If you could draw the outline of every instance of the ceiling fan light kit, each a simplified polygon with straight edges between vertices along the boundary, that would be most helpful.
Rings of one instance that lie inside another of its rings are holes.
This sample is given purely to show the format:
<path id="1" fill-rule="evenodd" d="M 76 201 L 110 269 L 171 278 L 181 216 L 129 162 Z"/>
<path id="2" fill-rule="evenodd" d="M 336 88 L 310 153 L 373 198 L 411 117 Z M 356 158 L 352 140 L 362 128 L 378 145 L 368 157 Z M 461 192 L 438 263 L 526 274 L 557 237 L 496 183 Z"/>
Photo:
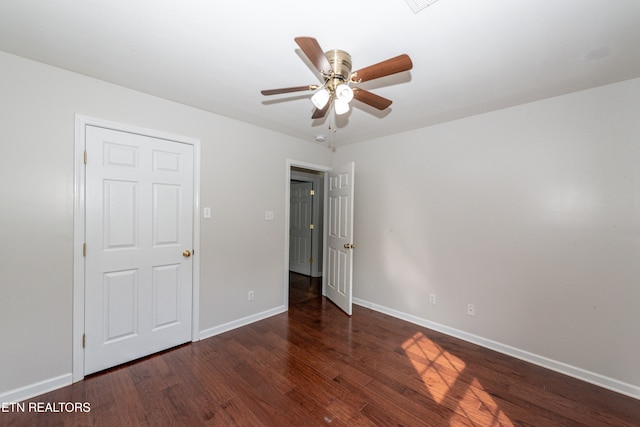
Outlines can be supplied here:
<path id="1" fill-rule="evenodd" d="M 337 100 L 349 103 L 353 98 L 354 97 L 354 93 L 350 86 L 347 85 L 349 84 L 341 84 L 336 87 L 336 94 Z"/>
<path id="2" fill-rule="evenodd" d="M 334 107 L 336 115 L 341 115 L 347 113 L 350 109 L 349 103 L 347 101 L 343 100 L 336 99 Z"/>
<path id="3" fill-rule="evenodd" d="M 329 91 L 323 87 L 319 89 L 318 89 L 316 93 L 310 98 L 312 102 L 316 108 L 320 109 L 324 108 L 329 101 L 331 95 Z"/>
<path id="4" fill-rule="evenodd" d="M 383 110 L 389 107 L 392 101 L 358 87 L 351 87 L 351 85 L 406 71 L 412 69 L 412 62 L 408 55 L 403 54 L 351 73 L 352 65 L 351 56 L 343 50 L 333 50 L 324 52 L 314 38 L 308 37 L 296 37 L 295 40 L 302 51 L 319 72 L 323 80 L 322 85 L 312 85 L 260 91 L 265 96 L 308 90 L 317 90 L 310 99 L 316 109 L 312 115 L 312 119 L 324 118 L 332 104 L 337 115 L 346 114 L 350 109 L 350 103 L 354 98 L 379 110 Z"/>

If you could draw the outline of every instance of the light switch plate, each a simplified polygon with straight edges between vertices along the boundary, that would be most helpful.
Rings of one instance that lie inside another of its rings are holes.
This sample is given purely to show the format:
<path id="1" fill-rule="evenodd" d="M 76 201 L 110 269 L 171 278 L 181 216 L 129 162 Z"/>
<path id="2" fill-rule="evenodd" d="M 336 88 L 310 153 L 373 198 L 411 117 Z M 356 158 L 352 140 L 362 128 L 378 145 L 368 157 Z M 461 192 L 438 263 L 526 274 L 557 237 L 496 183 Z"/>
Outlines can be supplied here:
<path id="1" fill-rule="evenodd" d="M 272 211 L 265 211 L 265 220 L 273 220 L 274 218 L 274 212 Z"/>
<path id="2" fill-rule="evenodd" d="M 211 208 L 209 207 L 204 207 L 203 210 L 203 216 L 206 220 L 207 219 L 211 218 Z"/>

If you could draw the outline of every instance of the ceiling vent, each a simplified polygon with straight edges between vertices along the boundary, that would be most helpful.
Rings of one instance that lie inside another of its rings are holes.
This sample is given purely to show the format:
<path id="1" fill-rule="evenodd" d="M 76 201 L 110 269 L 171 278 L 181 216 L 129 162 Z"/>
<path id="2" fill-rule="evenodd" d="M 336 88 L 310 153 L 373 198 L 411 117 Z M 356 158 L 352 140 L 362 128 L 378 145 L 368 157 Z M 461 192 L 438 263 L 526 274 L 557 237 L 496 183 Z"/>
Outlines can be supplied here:
<path id="1" fill-rule="evenodd" d="M 426 8 L 434 3 L 438 1 L 439 0 L 406 0 L 407 4 L 410 6 L 414 13 L 417 13 L 422 10 Z"/>

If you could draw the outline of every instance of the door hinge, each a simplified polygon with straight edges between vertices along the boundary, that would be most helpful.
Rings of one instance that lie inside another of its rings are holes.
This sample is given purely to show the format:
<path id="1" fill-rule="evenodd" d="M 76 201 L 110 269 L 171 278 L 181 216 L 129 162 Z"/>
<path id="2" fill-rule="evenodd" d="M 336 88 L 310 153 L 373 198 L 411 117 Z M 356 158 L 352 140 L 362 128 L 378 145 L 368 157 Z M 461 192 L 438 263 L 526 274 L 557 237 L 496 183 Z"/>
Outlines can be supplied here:
<path id="1" fill-rule="evenodd" d="M 86 344 L 86 336 L 87 335 L 83 334 L 82 339 L 82 348 L 85 348 Z"/>
<path id="2" fill-rule="evenodd" d="M 87 257 L 86 256 L 87 251 L 87 247 L 86 243 L 83 243 L 83 249 L 82 247 L 83 256 Z"/>
<path id="3" fill-rule="evenodd" d="M 313 263 L 313 258 L 310 258 L 309 261 L 309 263 Z"/>
<path id="4" fill-rule="evenodd" d="M 310 224 L 310 230 L 314 230 L 314 224 Z"/>
<path id="5" fill-rule="evenodd" d="M 310 190 L 310 196 L 314 196 L 315 194 L 315 190 L 311 189 L 313 190 Z"/>
<path id="6" fill-rule="evenodd" d="M 84 154 L 84 163 L 86 166 L 87 162 L 87 152 L 85 149 Z"/>

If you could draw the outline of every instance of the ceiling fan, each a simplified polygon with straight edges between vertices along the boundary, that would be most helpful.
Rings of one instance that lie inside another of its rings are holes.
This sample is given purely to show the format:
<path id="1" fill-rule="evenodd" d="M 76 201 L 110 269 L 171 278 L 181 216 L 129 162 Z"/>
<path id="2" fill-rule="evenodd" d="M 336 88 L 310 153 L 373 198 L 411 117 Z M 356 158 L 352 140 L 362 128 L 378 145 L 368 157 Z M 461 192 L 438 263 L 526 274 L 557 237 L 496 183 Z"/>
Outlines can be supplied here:
<path id="1" fill-rule="evenodd" d="M 353 98 L 380 110 L 384 110 L 392 104 L 390 100 L 358 87 L 351 87 L 351 85 L 410 70 L 413 65 L 409 55 L 403 54 L 361 69 L 351 73 L 352 62 L 351 57 L 347 52 L 340 50 L 323 51 L 316 39 L 309 37 L 296 37 L 295 41 L 306 56 L 320 73 L 324 82 L 320 85 L 312 85 L 266 90 L 260 91 L 265 96 L 302 91 L 316 91 L 310 99 L 316 108 L 311 119 L 324 118 L 333 103 L 335 107 L 335 113 L 339 115 L 348 112 L 350 108 L 349 104 Z"/>

